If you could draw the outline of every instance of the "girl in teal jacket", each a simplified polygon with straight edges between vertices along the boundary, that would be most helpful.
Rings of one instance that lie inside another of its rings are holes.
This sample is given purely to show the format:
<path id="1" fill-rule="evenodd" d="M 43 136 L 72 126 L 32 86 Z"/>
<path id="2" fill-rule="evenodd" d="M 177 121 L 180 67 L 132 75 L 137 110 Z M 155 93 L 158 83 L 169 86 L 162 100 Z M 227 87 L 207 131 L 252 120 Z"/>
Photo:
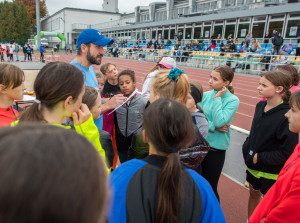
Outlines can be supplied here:
<path id="1" fill-rule="evenodd" d="M 64 123 L 66 118 L 71 118 L 74 122 L 74 127 L 76 132 L 88 138 L 98 151 L 105 161 L 105 152 L 100 143 L 99 134 L 98 130 L 93 121 L 93 118 L 91 113 L 86 105 L 81 103 L 85 91 L 83 75 L 80 70 L 73 65 L 61 62 L 52 62 L 43 67 L 38 74 L 34 83 L 34 89 L 36 96 L 37 102 L 31 105 L 20 117 L 20 123 L 27 122 L 47 123 L 64 127 L 61 123 Z M 72 128 L 67 126 L 64 128 Z"/>
<path id="2" fill-rule="evenodd" d="M 230 125 L 239 105 L 239 99 L 233 94 L 234 90 L 232 86 L 232 82 L 234 75 L 233 70 L 227 66 L 220 66 L 215 68 L 210 75 L 209 84 L 212 90 L 204 93 L 203 100 L 199 104 L 203 109 L 209 123 L 209 131 L 206 139 L 210 144 L 210 149 L 202 164 L 202 174 L 204 178 L 206 178 L 211 185 L 218 199 L 219 197 L 217 190 L 218 181 L 225 161 L 225 153 L 229 146 L 230 140 Z"/>

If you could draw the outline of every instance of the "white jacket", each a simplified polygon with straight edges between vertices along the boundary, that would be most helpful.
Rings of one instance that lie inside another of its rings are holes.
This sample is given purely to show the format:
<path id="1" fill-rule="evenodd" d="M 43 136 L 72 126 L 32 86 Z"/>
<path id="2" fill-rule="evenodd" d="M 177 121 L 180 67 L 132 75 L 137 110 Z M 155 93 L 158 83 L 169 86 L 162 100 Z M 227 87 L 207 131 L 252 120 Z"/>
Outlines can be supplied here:
<path id="1" fill-rule="evenodd" d="M 142 90 L 142 96 L 147 100 L 149 100 L 150 96 L 150 89 L 153 77 L 161 70 L 156 70 L 148 74 L 146 79 L 143 85 Z"/>

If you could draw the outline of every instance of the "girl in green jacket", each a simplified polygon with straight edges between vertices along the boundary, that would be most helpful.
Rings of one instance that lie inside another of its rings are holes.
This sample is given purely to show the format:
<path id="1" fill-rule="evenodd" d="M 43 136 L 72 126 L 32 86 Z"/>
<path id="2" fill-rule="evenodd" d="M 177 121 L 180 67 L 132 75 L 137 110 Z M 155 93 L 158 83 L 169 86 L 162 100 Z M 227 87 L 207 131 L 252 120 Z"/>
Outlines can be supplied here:
<path id="1" fill-rule="evenodd" d="M 105 160 L 105 152 L 100 143 L 98 130 L 93 121 L 93 118 L 91 113 L 86 105 L 81 103 L 85 91 L 84 82 L 84 78 L 81 71 L 73 65 L 61 62 L 53 62 L 47 64 L 41 69 L 36 78 L 34 84 L 34 90 L 36 95 L 37 103 L 32 104 L 20 117 L 20 123 L 27 122 L 33 122 L 44 123 L 62 126 L 65 121 L 65 118 L 69 118 L 73 119 L 76 132 L 88 138 L 90 142 L 94 145 L 104 160 Z M 64 127 L 68 129 L 72 127 Z"/>
<path id="2" fill-rule="evenodd" d="M 212 90 L 204 93 L 202 102 L 198 104 L 204 111 L 209 123 L 209 131 L 206 139 L 210 145 L 210 150 L 202 163 L 202 176 L 208 180 L 212 187 L 218 199 L 219 199 L 217 188 L 218 183 L 225 159 L 225 153 L 229 146 L 230 140 L 230 125 L 239 105 L 239 99 L 233 94 L 234 90 L 232 86 L 232 82 L 234 75 L 233 70 L 227 66 L 219 66 L 214 69 L 210 75 L 209 85 Z"/>

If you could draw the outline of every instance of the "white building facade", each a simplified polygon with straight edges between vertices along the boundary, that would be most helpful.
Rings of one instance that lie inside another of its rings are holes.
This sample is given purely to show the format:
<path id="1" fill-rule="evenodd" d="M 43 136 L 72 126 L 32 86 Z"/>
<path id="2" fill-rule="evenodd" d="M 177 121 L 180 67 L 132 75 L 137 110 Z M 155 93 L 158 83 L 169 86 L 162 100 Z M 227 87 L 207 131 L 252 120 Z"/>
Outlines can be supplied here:
<path id="1" fill-rule="evenodd" d="M 78 36 L 83 29 L 92 28 L 90 24 L 104 23 L 119 20 L 122 14 L 117 13 L 109 12 L 94 10 L 90 10 L 74 8 L 64 8 L 50 16 L 41 21 L 41 31 L 59 32 L 65 36 L 67 46 L 71 45 L 76 46 Z M 53 46 L 58 43 L 60 43 L 60 39 L 56 37 L 48 37 L 49 46 Z"/>

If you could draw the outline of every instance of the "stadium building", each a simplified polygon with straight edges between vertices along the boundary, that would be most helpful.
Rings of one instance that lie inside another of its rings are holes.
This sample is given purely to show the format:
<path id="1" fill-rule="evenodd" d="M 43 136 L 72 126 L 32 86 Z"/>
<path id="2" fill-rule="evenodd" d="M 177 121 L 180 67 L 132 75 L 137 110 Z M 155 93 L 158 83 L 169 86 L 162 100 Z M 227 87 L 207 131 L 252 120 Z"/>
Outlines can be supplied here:
<path id="1" fill-rule="evenodd" d="M 254 38 L 262 39 L 267 31 L 276 30 L 281 33 L 285 40 L 285 43 L 291 43 L 295 44 L 297 41 L 297 35 L 300 31 L 300 0 L 211 0 L 207 1 L 203 0 L 168 0 L 165 2 L 154 2 L 146 6 L 136 6 L 133 13 L 122 14 L 118 13 L 118 0 L 105 0 L 103 3 L 103 11 L 75 9 L 69 8 L 65 8 L 42 21 L 42 29 L 49 31 L 60 31 L 66 36 L 67 44 L 75 44 L 79 33 L 84 29 L 89 28 L 94 28 L 100 30 L 105 36 L 119 40 L 128 40 L 135 41 L 139 39 L 148 41 L 151 39 L 164 39 L 188 41 L 199 38 L 202 35 L 204 39 L 209 39 L 213 32 L 216 37 L 219 33 L 222 39 L 226 39 L 230 33 L 233 38 L 243 39 L 250 31 Z M 70 14 L 69 11 L 76 11 Z"/>

